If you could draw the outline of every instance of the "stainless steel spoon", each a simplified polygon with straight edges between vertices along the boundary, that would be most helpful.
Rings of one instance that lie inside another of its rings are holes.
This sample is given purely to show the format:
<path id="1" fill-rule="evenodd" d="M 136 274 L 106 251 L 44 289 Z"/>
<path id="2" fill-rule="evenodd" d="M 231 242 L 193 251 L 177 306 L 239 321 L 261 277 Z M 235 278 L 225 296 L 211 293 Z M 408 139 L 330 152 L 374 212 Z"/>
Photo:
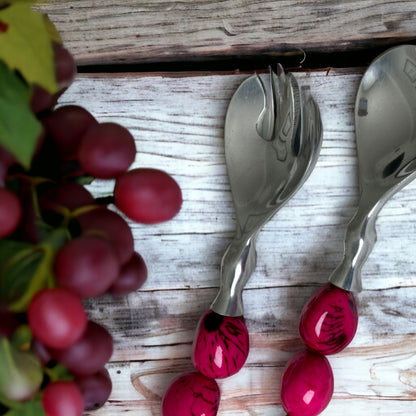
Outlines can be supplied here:
<path id="1" fill-rule="evenodd" d="M 232 98 L 227 112 L 225 126 L 225 152 L 228 172 L 237 219 L 237 228 L 235 236 L 224 254 L 221 265 L 221 282 L 218 294 L 211 306 L 211 310 L 223 316 L 243 316 L 242 291 L 256 264 L 255 240 L 261 228 L 302 185 L 312 171 L 318 157 L 322 139 L 322 128 L 319 109 L 311 96 L 304 97 L 293 74 L 285 74 L 282 68 L 278 66 L 278 74 L 271 71 L 268 75 L 253 75 L 241 84 Z"/>
<path id="2" fill-rule="evenodd" d="M 204 409 L 204 414 L 211 416 L 217 415 L 219 401 L 219 388 L 214 379 L 228 377 L 238 372 L 246 361 L 249 351 L 249 336 L 243 315 L 242 291 L 255 266 L 256 260 L 255 240 L 260 229 L 299 188 L 308 177 L 317 160 L 322 139 L 322 127 L 318 107 L 310 96 L 304 101 L 295 78 L 292 74 L 284 75 L 283 69 L 279 67 L 279 76 L 271 71 L 268 76 L 253 76 L 244 81 L 235 92 L 228 108 L 225 126 L 225 150 L 227 166 L 237 218 L 237 228 L 235 236 L 223 256 L 221 267 L 221 282 L 218 294 L 210 308 L 201 318 L 198 324 L 192 350 L 192 362 L 197 371 L 177 378 L 168 389 L 163 400 L 163 409 L 176 404 L 178 397 L 192 409 Z"/>
<path id="3" fill-rule="evenodd" d="M 330 282 L 339 287 L 349 291 L 362 291 L 361 270 L 376 241 L 375 223 L 377 215 L 387 200 L 416 177 L 416 46 L 404 45 L 389 50 L 377 58 L 369 67 L 363 77 L 357 94 L 355 112 L 356 139 L 358 152 L 360 197 L 358 209 L 348 226 L 345 238 L 344 258 L 330 277 Z"/>

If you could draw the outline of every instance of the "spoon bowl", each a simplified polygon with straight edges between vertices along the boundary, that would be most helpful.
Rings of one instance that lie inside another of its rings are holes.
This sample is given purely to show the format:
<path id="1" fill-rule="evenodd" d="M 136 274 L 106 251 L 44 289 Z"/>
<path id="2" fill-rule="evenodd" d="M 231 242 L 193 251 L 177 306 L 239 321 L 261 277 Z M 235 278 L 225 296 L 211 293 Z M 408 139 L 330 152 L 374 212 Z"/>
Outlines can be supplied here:
<path id="1" fill-rule="evenodd" d="M 407 45 L 388 51 L 375 60 L 363 77 L 358 92 L 356 100 L 356 129 L 360 179 L 361 186 L 376 188 L 379 195 L 389 194 L 400 189 L 407 183 L 413 179 L 416 169 L 416 47 Z"/>
<path id="2" fill-rule="evenodd" d="M 376 241 L 375 221 L 380 210 L 390 197 L 416 178 L 416 47 L 411 45 L 404 45 L 390 49 L 379 56 L 370 66 L 364 74 L 357 93 L 355 111 L 356 138 L 359 168 L 360 199 L 357 212 L 348 226 L 345 239 L 344 259 L 331 276 L 330 281 L 335 285 L 346 290 L 358 291 L 362 290 L 361 277 L 361 269 Z"/>

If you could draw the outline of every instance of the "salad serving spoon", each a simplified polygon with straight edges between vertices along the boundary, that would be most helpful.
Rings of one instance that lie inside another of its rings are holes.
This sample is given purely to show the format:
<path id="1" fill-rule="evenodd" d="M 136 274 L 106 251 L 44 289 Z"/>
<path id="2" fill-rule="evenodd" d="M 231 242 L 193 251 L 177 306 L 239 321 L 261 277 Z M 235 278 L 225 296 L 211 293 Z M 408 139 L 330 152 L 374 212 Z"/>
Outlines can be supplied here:
<path id="1" fill-rule="evenodd" d="M 212 378 L 224 378 L 238 372 L 246 360 L 249 350 L 249 339 L 244 320 L 242 292 L 256 265 L 256 254 L 255 243 L 260 230 L 306 181 L 316 163 L 321 145 L 322 135 L 321 121 L 318 107 L 311 96 L 305 97 L 292 73 L 285 74 L 282 67 L 278 67 L 278 74 L 271 71 L 265 76 L 254 75 L 243 82 L 232 97 L 225 120 L 225 156 L 237 222 L 236 232 L 222 259 L 219 291 L 210 308 L 202 317 L 198 326 L 193 348 L 192 360 L 196 369 L 203 374 Z"/>
<path id="2" fill-rule="evenodd" d="M 376 218 L 388 199 L 416 178 L 416 45 L 404 45 L 388 50 L 373 61 L 363 76 L 357 92 L 355 106 L 355 124 L 358 158 L 360 195 L 358 207 L 346 230 L 343 260 L 329 277 L 329 282 L 312 295 L 302 311 L 299 326 L 299 333 L 307 349 L 296 354 L 289 360 L 282 378 L 281 396 L 283 405 L 289 416 L 315 416 L 325 409 L 331 399 L 334 387 L 332 370 L 325 356 L 342 351 L 353 340 L 358 324 L 358 316 L 354 292 L 362 291 L 361 271 L 376 241 Z M 313 376 L 318 372 L 322 375 L 319 379 Z"/>
<path id="3" fill-rule="evenodd" d="M 173 382 L 164 395 L 162 407 L 164 416 L 195 415 L 216 416 L 219 402 L 219 389 L 215 380 L 236 374 L 245 363 L 249 350 L 249 335 L 245 324 L 242 292 L 256 265 L 256 255 L 255 242 L 260 230 L 303 184 L 314 168 L 320 151 L 322 139 L 322 126 L 319 109 L 312 97 L 301 90 L 293 73 L 285 74 L 282 67 L 278 66 L 277 73 L 270 70 L 268 74 L 254 75 L 243 81 L 234 93 L 227 111 L 225 123 L 225 156 L 237 222 L 236 232 L 222 259 L 219 291 L 210 308 L 200 319 L 193 344 L 192 361 L 196 371 L 179 377 Z"/>

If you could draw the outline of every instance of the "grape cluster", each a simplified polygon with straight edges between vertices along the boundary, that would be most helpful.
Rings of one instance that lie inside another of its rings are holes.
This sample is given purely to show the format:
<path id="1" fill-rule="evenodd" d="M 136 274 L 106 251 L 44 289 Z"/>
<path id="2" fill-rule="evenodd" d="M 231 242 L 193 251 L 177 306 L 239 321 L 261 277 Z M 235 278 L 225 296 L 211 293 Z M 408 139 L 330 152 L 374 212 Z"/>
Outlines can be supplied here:
<path id="1" fill-rule="evenodd" d="M 6 149 L 0 146 L 0 349 L 9 351 L 10 360 L 0 364 L 3 375 L 0 379 L 0 415 L 24 403 L 40 403 L 46 416 L 79 416 L 84 411 L 100 407 L 108 400 L 112 387 L 110 376 L 105 367 L 113 352 L 113 338 L 105 327 L 89 319 L 83 305 L 83 299 L 109 294 L 119 296 L 136 291 L 147 279 L 147 268 L 142 256 L 135 251 L 133 235 L 124 215 L 137 222 L 151 224 L 169 220 L 179 212 L 182 202 L 181 190 L 173 178 L 163 171 L 149 168 L 130 169 L 136 154 L 135 141 L 127 129 L 115 123 L 100 123 L 85 109 L 76 105 L 56 106 L 58 98 L 75 79 L 76 67 L 72 56 L 61 44 L 54 45 L 57 78 L 61 91 L 53 96 L 40 87 L 33 87 L 31 108 L 43 127 L 30 168 L 25 170 Z M 94 178 L 115 180 L 114 192 L 106 198 L 95 198 L 84 185 Z M 20 277 L 15 285 L 14 275 Z"/>

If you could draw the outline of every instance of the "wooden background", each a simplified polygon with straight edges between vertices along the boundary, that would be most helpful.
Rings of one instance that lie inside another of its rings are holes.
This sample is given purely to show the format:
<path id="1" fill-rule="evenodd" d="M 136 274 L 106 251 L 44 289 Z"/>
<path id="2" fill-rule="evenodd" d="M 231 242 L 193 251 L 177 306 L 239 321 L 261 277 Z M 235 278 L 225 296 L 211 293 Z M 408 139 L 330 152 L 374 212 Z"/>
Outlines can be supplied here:
<path id="1" fill-rule="evenodd" d="M 138 152 L 134 166 L 164 168 L 182 187 L 184 202 L 180 214 L 171 221 L 154 227 L 131 223 L 137 250 L 145 257 L 150 277 L 141 291 L 120 299 L 104 297 L 88 302 L 90 317 L 108 327 L 115 338 L 115 352 L 108 366 L 115 387 L 107 405 L 93 414 L 97 416 L 121 415 L 160 416 L 161 396 L 175 376 L 191 370 L 190 354 L 195 325 L 215 296 L 219 282 L 219 264 L 224 251 L 233 234 L 235 218 L 225 164 L 223 141 L 224 116 L 229 100 L 240 82 L 255 71 L 264 71 L 270 63 L 282 62 L 286 69 L 295 71 L 300 85 L 309 87 L 321 109 L 324 132 L 322 151 L 316 167 L 307 183 L 263 229 L 258 240 L 258 265 L 244 293 L 245 315 L 251 336 L 251 347 L 247 364 L 237 375 L 219 382 L 222 394 L 219 416 L 284 416 L 279 393 L 283 367 L 292 354 L 303 348 L 296 331 L 300 311 L 311 294 L 325 282 L 342 257 L 344 231 L 355 210 L 358 197 L 357 170 L 353 110 L 356 89 L 366 66 L 376 55 L 393 45 L 416 42 L 416 1 L 264 1 L 242 0 L 208 1 L 166 1 L 54 0 L 39 6 L 57 26 L 68 49 L 73 53 L 80 68 L 77 80 L 61 98 L 61 104 L 75 103 L 89 109 L 100 121 L 115 121 L 129 128 L 136 139 Z M 382 210 L 377 223 L 378 241 L 363 270 L 364 291 L 358 295 L 360 320 L 356 338 L 344 352 L 329 358 L 335 372 L 335 397 L 322 415 L 331 416 L 350 414 L 373 416 L 416 415 L 416 182 L 393 197 Z M 98 194 L 111 190 L 112 183 L 96 181 L 91 188 Z"/>

